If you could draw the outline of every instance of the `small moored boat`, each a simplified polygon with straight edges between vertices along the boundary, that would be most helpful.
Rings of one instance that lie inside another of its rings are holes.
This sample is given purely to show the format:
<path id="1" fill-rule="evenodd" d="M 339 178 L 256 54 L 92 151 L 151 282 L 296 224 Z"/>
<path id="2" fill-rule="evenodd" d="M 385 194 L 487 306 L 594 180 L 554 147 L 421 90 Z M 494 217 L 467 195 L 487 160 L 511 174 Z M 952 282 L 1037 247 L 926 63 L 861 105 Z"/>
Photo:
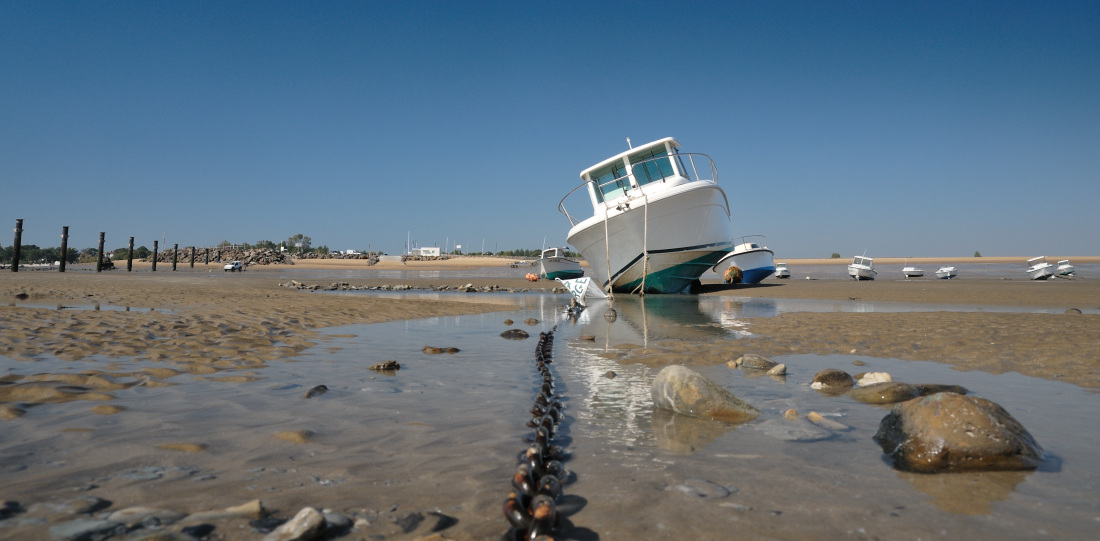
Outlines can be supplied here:
<path id="1" fill-rule="evenodd" d="M 956 267 L 952 266 L 943 266 L 938 269 L 935 274 L 940 279 L 951 279 L 957 276 L 957 271 Z"/>
<path id="2" fill-rule="evenodd" d="M 902 270 L 903 276 L 908 279 L 908 278 L 919 277 L 923 277 L 924 271 L 914 266 L 909 266 L 906 259 L 905 265 Z"/>
<path id="3" fill-rule="evenodd" d="M 790 278 L 791 274 L 785 262 L 776 262 L 775 276 L 777 279 L 781 279 Z"/>
<path id="4" fill-rule="evenodd" d="M 1055 274 L 1055 266 L 1046 261 L 1045 256 L 1040 256 L 1027 260 L 1028 267 L 1026 271 L 1030 279 L 1035 280 L 1046 280 Z"/>
<path id="5" fill-rule="evenodd" d="M 852 263 L 848 265 L 848 272 L 851 277 L 856 280 L 874 280 L 877 273 L 873 266 L 873 258 L 869 258 L 864 256 L 854 256 Z"/>
<path id="6" fill-rule="evenodd" d="M 535 262 L 539 269 L 539 277 L 552 280 L 560 279 L 564 280 L 578 278 L 584 275 L 579 262 L 565 256 L 565 252 L 564 248 L 549 248 L 543 250 L 540 258 Z"/>
<path id="7" fill-rule="evenodd" d="M 749 235 L 734 240 L 735 247 L 719 260 L 712 269 L 728 283 L 756 284 L 769 276 L 776 271 L 773 257 L 775 253 L 767 247 L 765 237 L 761 235 Z M 731 280 L 726 276 L 733 273 L 726 272 L 732 267 L 737 267 L 741 272 L 741 280 Z"/>
<path id="8" fill-rule="evenodd" d="M 1069 259 L 1065 260 L 1060 260 L 1057 265 L 1056 271 L 1059 276 L 1075 276 L 1075 267 L 1071 265 Z"/>

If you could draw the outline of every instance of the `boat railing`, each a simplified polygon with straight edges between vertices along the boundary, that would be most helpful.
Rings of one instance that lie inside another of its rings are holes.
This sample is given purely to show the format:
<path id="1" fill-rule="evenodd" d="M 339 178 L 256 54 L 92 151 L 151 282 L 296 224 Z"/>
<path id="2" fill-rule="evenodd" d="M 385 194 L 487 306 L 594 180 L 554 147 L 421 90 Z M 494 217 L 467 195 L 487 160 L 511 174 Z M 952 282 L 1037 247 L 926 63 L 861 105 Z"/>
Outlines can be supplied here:
<path id="1" fill-rule="evenodd" d="M 648 179 L 643 183 L 639 178 L 639 173 L 648 170 L 647 164 L 668 160 L 671 156 L 665 155 L 657 156 L 631 164 L 636 181 L 642 186 L 659 183 L 665 183 L 671 178 L 685 178 L 690 182 L 701 180 L 709 180 L 717 183 L 717 168 L 713 161 L 708 155 L 699 153 L 677 153 L 672 155 L 676 159 L 677 167 L 683 175 L 675 175 L 671 177 L 663 176 L 658 179 Z M 559 212 L 565 215 L 572 225 L 576 225 L 580 220 L 572 216 L 565 207 L 565 202 L 579 190 L 592 184 L 600 199 L 599 203 L 606 208 L 616 207 L 608 200 L 615 201 L 628 191 L 640 187 L 630 181 L 631 173 L 616 178 L 599 184 L 592 180 L 586 181 L 572 189 L 560 200 L 558 208 Z M 706 172 L 709 165 L 709 179 L 701 177 L 699 173 L 700 167 Z"/>
<path id="2" fill-rule="evenodd" d="M 733 245 L 736 247 L 747 245 L 753 249 L 763 248 L 766 249 L 767 247 L 766 239 L 764 235 L 746 235 L 741 237 L 733 239 Z"/>

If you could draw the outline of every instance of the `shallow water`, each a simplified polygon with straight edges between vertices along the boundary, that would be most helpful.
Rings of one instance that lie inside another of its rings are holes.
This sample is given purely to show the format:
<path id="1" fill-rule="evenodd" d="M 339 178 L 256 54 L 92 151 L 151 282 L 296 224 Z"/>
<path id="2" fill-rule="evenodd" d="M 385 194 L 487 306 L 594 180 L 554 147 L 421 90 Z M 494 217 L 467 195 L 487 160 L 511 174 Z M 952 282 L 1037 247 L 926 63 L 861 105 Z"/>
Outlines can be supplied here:
<path id="1" fill-rule="evenodd" d="M 92 484 L 119 507 L 150 504 L 187 511 L 235 505 L 256 497 L 290 515 L 303 504 L 369 513 L 437 509 L 460 520 L 454 530 L 471 539 L 494 538 L 507 528 L 500 510 L 527 429 L 523 427 L 536 387 L 534 340 L 503 340 L 498 334 L 509 328 L 523 328 L 533 335 L 556 327 L 554 372 L 567 414 L 557 441 L 573 454 L 566 464 L 576 478 L 563 489 L 581 508 L 565 520 L 559 539 L 720 538 L 1013 538 L 1095 539 L 1100 528 L 1100 394 L 1073 385 L 1009 374 L 958 371 L 946 364 L 853 356 L 790 355 L 774 358 L 788 366 L 787 378 L 758 377 L 720 365 L 699 370 L 764 412 L 757 420 L 740 427 L 653 411 L 648 389 L 654 373 L 643 365 L 618 362 L 620 352 L 669 340 L 726 340 L 752 331 L 745 319 L 795 311 L 861 310 L 841 302 L 678 296 L 618 299 L 614 321 L 604 317 L 605 306 L 593 305 L 575 322 L 564 318 L 565 295 L 483 295 L 521 304 L 520 311 L 333 328 L 305 354 L 236 375 L 257 380 L 235 382 L 184 374 L 170 379 L 177 386 L 118 390 L 110 403 L 127 409 L 114 415 L 94 415 L 88 402 L 37 405 L 0 432 L 0 471 L 12 499 L 60 497 Z M 906 474 L 893 470 L 871 438 L 888 409 L 821 394 L 808 387 L 814 373 L 826 367 L 891 373 L 896 381 L 958 384 L 1003 406 L 1026 427 L 1047 452 L 1038 471 L 937 475 Z M 791 441 L 781 415 L 792 408 L 804 414 L 814 410 L 851 428 L 819 441 Z M 17 372 L 73 372 L 93 368 L 125 372 L 156 363 L 125 359 L 47 360 L 15 365 Z M 165 452 L 156 445 L 183 442 L 206 444 L 200 453 Z M 312 431 L 310 443 L 295 444 L 273 437 L 278 431 Z M 374 372 L 368 366 L 392 358 L 403 366 L 393 375 Z M 459 348 L 456 354 L 425 355 L 425 345 Z M 324 383 L 328 392 L 306 400 L 306 389 Z M 872 311 L 918 309 L 874 303 Z"/>

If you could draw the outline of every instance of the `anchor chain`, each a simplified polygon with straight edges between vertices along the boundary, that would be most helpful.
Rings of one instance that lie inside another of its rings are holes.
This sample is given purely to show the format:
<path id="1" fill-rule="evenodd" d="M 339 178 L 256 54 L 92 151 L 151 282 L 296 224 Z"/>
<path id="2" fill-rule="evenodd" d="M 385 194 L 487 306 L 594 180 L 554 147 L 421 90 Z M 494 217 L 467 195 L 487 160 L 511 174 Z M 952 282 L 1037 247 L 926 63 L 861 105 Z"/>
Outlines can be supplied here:
<path id="1" fill-rule="evenodd" d="M 512 482 L 514 491 L 510 493 L 503 506 L 504 514 L 511 526 L 503 540 L 553 541 L 552 535 L 558 524 L 558 505 L 562 497 L 562 483 L 568 479 L 569 474 L 563 464 L 567 454 L 560 446 L 551 444 L 563 415 L 563 407 L 554 392 L 553 373 L 551 369 L 554 330 L 540 334 L 535 354 L 536 365 L 540 374 L 540 389 L 530 410 L 531 417 L 525 425 L 533 430 L 528 439 L 533 443 L 518 455 L 518 463 Z"/>

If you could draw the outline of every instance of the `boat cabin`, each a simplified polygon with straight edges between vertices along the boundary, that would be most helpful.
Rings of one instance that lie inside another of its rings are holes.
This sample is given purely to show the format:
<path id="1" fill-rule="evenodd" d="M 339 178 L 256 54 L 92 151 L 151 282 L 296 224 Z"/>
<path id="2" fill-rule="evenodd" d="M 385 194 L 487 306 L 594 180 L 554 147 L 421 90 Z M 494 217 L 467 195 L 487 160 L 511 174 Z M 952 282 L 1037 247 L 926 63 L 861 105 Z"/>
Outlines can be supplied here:
<path id="1" fill-rule="evenodd" d="M 601 203 L 611 202 L 626 196 L 632 191 L 651 184 L 676 185 L 697 179 L 697 174 L 690 155 L 681 156 L 678 152 L 680 144 L 672 137 L 662 139 L 634 148 L 606 160 L 581 172 L 581 178 L 588 183 L 590 196 L 594 209 Z"/>
<path id="2" fill-rule="evenodd" d="M 873 268 L 873 258 L 866 257 L 862 256 L 854 256 L 853 259 L 852 265 L 856 266 L 860 266 L 868 268 Z"/>
<path id="3" fill-rule="evenodd" d="M 1032 268 L 1050 264 L 1046 260 L 1046 256 L 1040 256 L 1026 260 L 1029 268 Z"/>
<path id="4" fill-rule="evenodd" d="M 543 259 L 556 258 L 565 258 L 564 249 L 556 247 L 554 248 L 549 248 L 545 249 L 541 252 L 541 256 Z"/>

